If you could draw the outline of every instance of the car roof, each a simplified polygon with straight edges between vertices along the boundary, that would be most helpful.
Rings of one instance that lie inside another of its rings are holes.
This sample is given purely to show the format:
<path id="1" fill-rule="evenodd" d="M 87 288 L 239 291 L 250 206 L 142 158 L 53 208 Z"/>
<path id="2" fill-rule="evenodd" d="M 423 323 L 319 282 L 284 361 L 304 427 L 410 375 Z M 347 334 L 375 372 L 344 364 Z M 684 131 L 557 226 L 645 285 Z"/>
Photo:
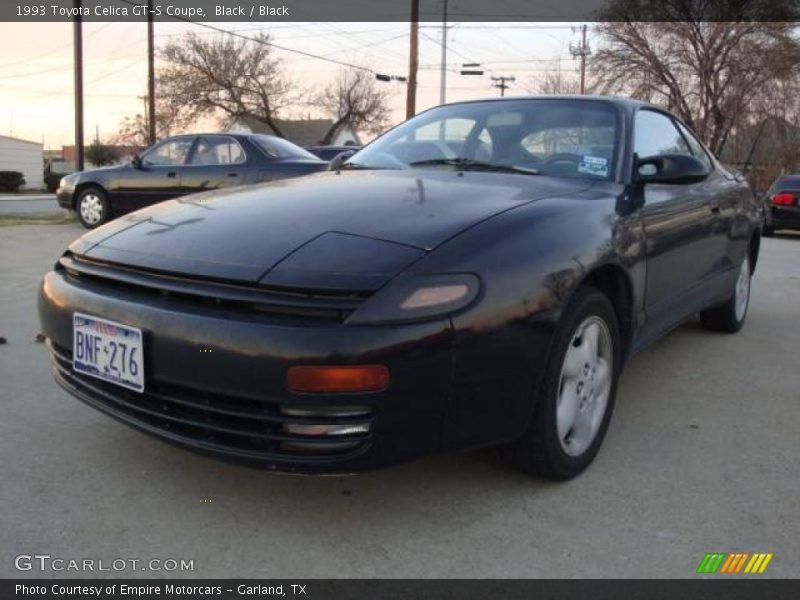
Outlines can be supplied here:
<path id="1" fill-rule="evenodd" d="M 523 95 L 499 97 L 489 97 L 449 103 L 453 105 L 474 103 L 489 102 L 533 101 L 542 100 L 601 101 L 617 105 L 630 110 L 640 107 L 647 107 L 662 111 L 665 110 L 651 103 L 628 97 L 607 95 L 557 94 L 549 94 L 547 95 Z"/>
<path id="2" fill-rule="evenodd" d="M 193 133 L 187 133 L 172 135 L 162 139 L 172 139 L 186 137 L 211 136 L 245 137 L 249 137 L 258 136 L 272 138 L 277 138 L 277 136 L 266 134 L 259 134 L 248 132 L 197 132 Z"/>

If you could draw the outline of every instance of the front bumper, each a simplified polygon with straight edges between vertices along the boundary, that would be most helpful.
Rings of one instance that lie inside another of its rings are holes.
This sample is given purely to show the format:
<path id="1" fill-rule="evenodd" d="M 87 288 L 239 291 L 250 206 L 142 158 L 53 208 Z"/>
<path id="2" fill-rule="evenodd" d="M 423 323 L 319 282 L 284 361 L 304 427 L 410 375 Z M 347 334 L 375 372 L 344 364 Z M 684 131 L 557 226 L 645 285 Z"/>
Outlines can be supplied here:
<path id="1" fill-rule="evenodd" d="M 61 185 L 56 191 L 56 197 L 59 207 L 70 210 L 74 209 L 73 203 L 75 188 L 70 186 L 66 187 Z"/>
<path id="2" fill-rule="evenodd" d="M 228 311 L 211 303 L 202 305 L 169 295 L 145 294 L 109 283 L 78 278 L 62 270 L 47 273 L 41 287 L 38 307 L 43 330 L 48 339 L 57 382 L 82 401 L 127 424 L 179 446 L 219 457 L 279 470 L 313 473 L 353 472 L 400 462 L 442 451 L 443 414 L 452 391 L 452 332 L 449 320 L 398 326 L 347 326 L 337 323 Z M 145 393 L 141 394 L 76 373 L 71 369 L 72 319 L 76 310 L 141 328 L 145 336 Z M 391 384 L 383 392 L 354 394 L 294 394 L 285 390 L 286 369 L 296 364 L 366 364 L 384 363 L 391 371 Z M 369 423 L 369 432 L 337 437 L 293 434 L 288 423 L 314 424 L 315 421 Z M 323 407 L 334 415 L 310 418 L 295 415 Z M 354 417 L 349 409 L 355 406 L 362 411 Z"/>

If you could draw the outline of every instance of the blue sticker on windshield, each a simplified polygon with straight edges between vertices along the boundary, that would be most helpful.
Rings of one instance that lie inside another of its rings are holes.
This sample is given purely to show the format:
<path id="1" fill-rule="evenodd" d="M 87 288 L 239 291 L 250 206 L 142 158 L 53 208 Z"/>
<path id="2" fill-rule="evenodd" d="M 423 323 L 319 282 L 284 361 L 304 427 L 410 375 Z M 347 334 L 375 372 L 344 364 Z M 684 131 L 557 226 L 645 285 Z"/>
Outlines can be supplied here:
<path id="1" fill-rule="evenodd" d="M 587 155 L 581 157 L 581 161 L 578 166 L 578 172 L 596 176 L 604 177 L 608 177 L 608 161 L 606 158 Z"/>

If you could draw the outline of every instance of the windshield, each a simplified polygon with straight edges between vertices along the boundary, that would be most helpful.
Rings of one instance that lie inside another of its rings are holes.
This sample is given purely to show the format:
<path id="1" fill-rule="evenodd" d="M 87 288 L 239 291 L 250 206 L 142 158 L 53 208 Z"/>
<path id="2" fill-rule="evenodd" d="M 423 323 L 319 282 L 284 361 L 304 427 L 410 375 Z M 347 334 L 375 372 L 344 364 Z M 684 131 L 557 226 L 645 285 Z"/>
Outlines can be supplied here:
<path id="1" fill-rule="evenodd" d="M 273 136 L 259 134 L 251 135 L 252 142 L 271 158 L 298 158 L 318 160 L 320 159 L 311 153 L 287 140 Z"/>
<path id="2" fill-rule="evenodd" d="M 495 165 L 530 173 L 560 177 L 612 179 L 619 136 L 618 112 L 612 104 L 601 101 L 566 99 L 543 99 L 476 102 L 444 106 L 427 111 L 393 129 L 353 156 L 348 162 L 355 167 L 402 169 L 419 167 L 461 169 Z"/>

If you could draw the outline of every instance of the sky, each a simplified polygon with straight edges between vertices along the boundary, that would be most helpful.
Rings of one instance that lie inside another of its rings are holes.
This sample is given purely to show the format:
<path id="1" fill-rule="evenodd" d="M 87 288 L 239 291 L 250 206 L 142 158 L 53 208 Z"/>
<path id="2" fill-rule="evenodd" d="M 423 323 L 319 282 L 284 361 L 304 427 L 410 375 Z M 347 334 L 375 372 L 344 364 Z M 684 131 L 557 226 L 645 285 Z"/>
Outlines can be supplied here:
<path id="1" fill-rule="evenodd" d="M 0 134 L 43 142 L 46 148 L 57 148 L 74 142 L 72 23 L 14 23 L 2 22 L 0 32 Z M 575 77 L 579 63 L 570 55 L 570 43 L 579 41 L 578 23 L 449 23 L 448 44 L 447 102 L 498 95 L 499 90 L 491 86 L 490 75 L 510 75 L 517 78 L 507 94 L 522 94 L 534 92 L 537 79 L 556 69 Z M 143 96 L 146 92 L 146 23 L 90 22 L 84 24 L 85 141 L 94 140 L 97 131 L 102 141 L 116 134 L 124 117 L 143 112 Z M 366 66 L 378 72 L 406 76 L 408 68 L 408 23 L 214 23 L 215 27 L 252 35 L 260 31 L 270 34 L 276 44 Z M 419 111 L 439 104 L 441 45 L 441 24 L 421 23 L 417 107 Z M 275 50 L 288 76 L 304 89 L 320 89 L 336 77 L 338 66 L 282 50 Z M 222 35 L 192 23 L 155 23 L 156 48 L 190 31 L 203 35 Z M 405 119 L 406 85 L 398 82 L 383 83 L 391 92 L 392 125 Z M 457 72 L 465 62 L 480 62 L 486 72 L 483 77 L 463 76 Z M 307 106 L 298 106 L 283 117 L 326 116 Z M 198 123 L 196 129 L 214 129 L 214 123 Z"/>

